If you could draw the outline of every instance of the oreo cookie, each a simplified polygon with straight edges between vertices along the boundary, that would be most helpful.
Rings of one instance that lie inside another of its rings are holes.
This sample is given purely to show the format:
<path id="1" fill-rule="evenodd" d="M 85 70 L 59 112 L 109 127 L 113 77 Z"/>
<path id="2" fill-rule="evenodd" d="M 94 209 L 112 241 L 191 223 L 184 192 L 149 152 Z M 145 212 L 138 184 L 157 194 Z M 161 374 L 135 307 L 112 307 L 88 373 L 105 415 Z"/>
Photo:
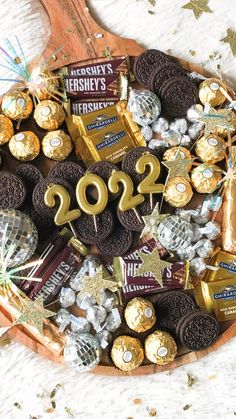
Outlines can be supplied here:
<path id="1" fill-rule="evenodd" d="M 119 168 L 113 163 L 106 161 L 100 161 L 96 162 L 90 166 L 89 167 L 87 171 L 90 173 L 96 174 L 97 175 L 104 180 L 104 181 L 107 185 L 109 179 L 111 175 L 114 170 L 119 170 Z M 92 186 L 88 188 L 88 194 L 92 196 L 95 199 L 97 199 L 97 191 L 95 187 Z M 113 194 L 109 192 L 108 193 L 109 201 L 111 201 L 117 198 L 117 196 L 121 193 Z"/>
<path id="2" fill-rule="evenodd" d="M 168 56 L 164 53 L 158 50 L 154 49 L 150 49 L 148 50 L 147 50 L 143 53 L 137 58 L 136 59 L 134 63 L 133 70 L 136 80 L 141 84 L 148 88 L 148 81 L 152 72 L 158 67 L 168 62 L 169 60 Z"/>
<path id="3" fill-rule="evenodd" d="M 20 208 L 23 204 L 25 200 L 26 196 L 26 188 L 24 183 L 20 177 L 7 171 L 1 171 L 0 176 L 0 209 L 7 209 L 9 208 L 16 209 Z"/>
<path id="4" fill-rule="evenodd" d="M 174 63 L 170 62 L 168 62 L 159 67 L 156 68 L 152 73 L 148 81 L 148 88 L 159 96 L 160 94 L 160 90 L 164 83 L 174 77 L 184 77 L 187 75 L 186 74 L 182 68 L 178 65 Z"/>
<path id="5" fill-rule="evenodd" d="M 183 317 L 179 320 L 177 328 L 177 333 L 183 346 L 193 351 L 203 350 L 208 348 L 217 338 L 219 334 L 219 324 L 216 319 L 214 315 L 204 310 L 199 309 L 191 313 L 188 313 Z"/>
<path id="6" fill-rule="evenodd" d="M 39 182 L 44 178 L 42 173 L 41 173 L 39 169 L 32 164 L 20 164 L 17 168 L 15 172 L 15 174 L 21 178 L 24 182 L 26 186 L 27 190 L 27 193 L 30 194 L 30 198 L 34 188 L 37 184 Z"/>
<path id="7" fill-rule="evenodd" d="M 54 218 L 55 215 L 59 207 L 60 202 L 59 198 L 55 197 L 56 205 L 52 208 L 48 207 L 45 203 L 44 200 L 44 196 L 47 189 L 50 184 L 55 184 L 63 186 L 68 191 L 71 198 L 71 205 L 73 208 L 74 198 L 74 191 L 72 187 L 69 183 L 62 179 L 54 177 L 49 177 L 51 178 L 46 178 L 39 182 L 34 189 L 32 197 L 33 206 L 37 213 L 43 217 Z"/>
<path id="8" fill-rule="evenodd" d="M 120 222 L 123 226 L 132 231 L 141 232 L 145 226 L 143 220 L 142 221 L 142 216 L 149 215 L 151 214 L 152 210 L 154 208 L 156 201 L 154 197 L 153 198 L 153 208 L 151 206 L 150 198 L 146 198 L 144 202 L 135 208 L 136 212 L 132 209 L 125 211 L 121 211 L 117 208 L 117 215 Z"/>
<path id="9" fill-rule="evenodd" d="M 165 81 L 162 86 L 160 90 L 160 95 L 162 102 L 162 106 L 163 112 L 167 115 L 171 117 L 182 117 L 186 116 L 188 109 L 193 105 L 197 103 L 198 99 L 198 90 L 195 84 L 186 77 L 174 77 Z"/>
<path id="10" fill-rule="evenodd" d="M 29 216 L 34 223 L 37 229 L 39 237 L 39 241 L 41 241 L 41 242 L 45 240 L 52 234 L 56 227 L 52 219 L 49 218 L 44 216 L 43 217 L 37 213 L 33 207 L 29 206 L 27 207 L 22 208 L 22 212 Z"/>
<path id="11" fill-rule="evenodd" d="M 111 256 L 121 256 L 127 253 L 131 247 L 133 242 L 133 237 L 132 232 L 124 227 L 118 223 L 116 223 L 116 225 L 115 229 L 111 235 L 104 241 L 97 244 L 97 247 L 100 252 Z"/>
<path id="12" fill-rule="evenodd" d="M 85 171 L 84 170 L 80 165 L 74 162 L 70 161 L 64 161 L 66 162 L 57 163 L 50 171 L 48 175 L 50 177 L 56 177 L 64 180 L 69 183 L 69 184 L 75 188 L 77 183 L 82 176 L 83 176 Z"/>
<path id="13" fill-rule="evenodd" d="M 105 209 L 101 214 L 96 215 L 96 227 L 95 224 L 94 218 L 93 216 L 82 213 L 80 217 L 76 220 L 75 220 L 74 224 L 78 237 L 83 243 L 88 244 L 96 244 L 107 239 L 107 237 L 111 235 L 113 231 L 114 227 L 114 217 L 109 209 Z"/>
<path id="14" fill-rule="evenodd" d="M 148 167 L 143 174 L 138 174 L 135 169 L 136 164 L 138 160 L 143 154 L 147 153 L 151 154 L 156 155 L 155 151 L 151 150 L 150 148 L 144 147 L 137 147 L 132 150 L 129 151 L 123 158 L 121 167 L 123 171 L 127 173 L 131 178 L 135 185 L 138 185 L 147 175 L 149 171 Z"/>
<path id="15" fill-rule="evenodd" d="M 159 329 L 168 332 L 174 336 L 176 335 L 176 330 L 179 320 L 186 314 L 196 310 L 197 306 L 193 298 L 186 293 L 182 291 L 171 291 L 166 294 L 162 295 L 158 300 L 156 305 L 157 317 L 157 325 Z"/>

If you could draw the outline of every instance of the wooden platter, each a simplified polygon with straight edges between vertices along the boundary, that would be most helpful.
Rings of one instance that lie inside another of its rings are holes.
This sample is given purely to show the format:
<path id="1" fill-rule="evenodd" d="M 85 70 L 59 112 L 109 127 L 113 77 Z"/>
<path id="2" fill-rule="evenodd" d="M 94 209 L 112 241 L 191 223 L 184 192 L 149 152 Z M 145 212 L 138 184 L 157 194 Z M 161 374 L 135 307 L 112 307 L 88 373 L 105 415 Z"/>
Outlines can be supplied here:
<path id="1" fill-rule="evenodd" d="M 108 47 L 112 57 L 128 55 L 134 57 L 143 52 L 144 48 L 137 44 L 134 40 L 122 38 L 107 32 L 95 22 L 90 13 L 86 0 L 41 0 L 50 18 L 51 24 L 51 37 L 47 46 L 44 52 L 44 57 L 47 58 L 51 55 L 53 56 L 53 63 L 50 69 L 56 69 L 65 65 L 77 62 L 92 62 L 98 59 L 104 57 L 104 50 Z M 121 376 L 128 375 L 145 375 L 172 369 L 185 364 L 193 362 L 214 351 L 233 337 L 236 333 L 236 322 L 221 323 L 221 334 L 215 343 L 207 350 L 195 352 L 180 351 L 174 361 L 170 364 L 161 367 L 153 364 L 143 365 L 134 371 L 127 373 L 120 371 L 112 366 L 103 364 L 96 367 L 92 372 L 96 374 Z M 56 356 L 32 337 L 26 330 L 23 325 L 11 328 L 8 333 L 16 340 L 20 342 L 32 350 L 55 362 L 62 363 L 64 358 Z M 187 71 L 195 71 L 209 77 L 211 75 L 196 65 L 181 59 L 176 59 Z M 41 170 L 46 175 L 49 169 L 56 162 L 51 162 L 47 159 L 40 157 L 36 164 Z M 13 170 L 19 163 L 6 151 L 2 151 L 6 158 L 6 162 L 8 170 Z M 8 326 L 11 324 L 11 320 L 5 311 L 0 309 L 0 326 Z M 36 134 L 41 138 L 43 134 L 35 125 L 30 129 L 35 130 Z M 158 45 L 154 45 L 153 48 L 158 48 Z"/>

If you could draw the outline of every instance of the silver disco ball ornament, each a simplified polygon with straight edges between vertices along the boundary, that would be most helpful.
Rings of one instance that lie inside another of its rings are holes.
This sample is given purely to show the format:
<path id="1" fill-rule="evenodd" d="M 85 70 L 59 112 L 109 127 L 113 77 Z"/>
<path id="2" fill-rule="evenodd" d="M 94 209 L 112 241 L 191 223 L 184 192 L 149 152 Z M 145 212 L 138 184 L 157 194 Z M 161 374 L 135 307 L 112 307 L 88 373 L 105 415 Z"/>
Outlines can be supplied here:
<path id="1" fill-rule="evenodd" d="M 158 97 L 152 92 L 148 90 L 131 90 L 129 99 L 128 104 L 128 109 L 132 114 L 133 120 L 138 124 L 142 126 L 150 125 L 157 119 L 161 112 L 161 103 Z"/>
<path id="2" fill-rule="evenodd" d="M 184 249 L 188 247 L 191 242 L 193 237 L 193 233 L 190 222 L 189 222 L 182 218 L 176 215 L 174 215 L 167 218 L 160 223 L 157 228 L 157 232 L 158 238 L 162 246 L 169 250 L 175 251 Z"/>
<path id="3" fill-rule="evenodd" d="M 92 335 L 88 333 L 71 333 L 67 338 L 66 345 L 64 349 L 64 360 L 69 366 L 77 371 L 82 372 L 86 372 L 91 370 L 97 366 L 100 361 L 101 357 L 101 353 L 100 342 Z"/>
<path id="4" fill-rule="evenodd" d="M 38 233 L 36 228 L 34 224 L 28 216 L 21 212 L 17 210 L 11 209 L 0 210 L 0 246 L 4 249 L 5 255 L 9 255 L 7 266 L 10 267 L 15 267 L 25 263 L 34 253 L 37 247 L 38 243 Z"/>

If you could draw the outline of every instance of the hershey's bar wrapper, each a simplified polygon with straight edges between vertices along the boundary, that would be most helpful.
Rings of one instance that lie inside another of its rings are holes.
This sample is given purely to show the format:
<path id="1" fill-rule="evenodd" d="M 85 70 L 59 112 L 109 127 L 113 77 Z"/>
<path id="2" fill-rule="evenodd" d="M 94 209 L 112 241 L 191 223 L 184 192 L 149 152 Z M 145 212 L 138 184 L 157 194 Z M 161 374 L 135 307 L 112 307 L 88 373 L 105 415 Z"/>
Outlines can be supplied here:
<path id="1" fill-rule="evenodd" d="M 76 66 L 72 64 L 67 66 L 67 74 L 76 76 L 95 75 L 99 76 L 100 75 L 107 75 L 123 73 L 126 74 L 128 73 L 127 57 L 120 57 L 122 58 L 117 58 L 110 60 L 105 61 L 101 61 L 96 63 L 89 64 Z"/>

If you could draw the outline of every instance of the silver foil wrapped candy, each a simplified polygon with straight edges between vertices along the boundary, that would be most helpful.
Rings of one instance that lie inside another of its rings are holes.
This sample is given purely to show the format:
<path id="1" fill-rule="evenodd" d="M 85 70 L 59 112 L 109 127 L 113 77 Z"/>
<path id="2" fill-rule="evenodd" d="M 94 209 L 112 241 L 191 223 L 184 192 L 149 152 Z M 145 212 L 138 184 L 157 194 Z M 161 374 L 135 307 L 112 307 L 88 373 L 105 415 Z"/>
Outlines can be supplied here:
<path id="1" fill-rule="evenodd" d="M 61 306 L 61 307 L 66 308 L 71 306 L 75 303 L 76 299 L 75 291 L 68 287 L 63 287 L 60 292 L 60 296 L 59 298 Z"/>
<path id="2" fill-rule="evenodd" d="M 102 324 L 105 322 L 107 315 L 106 309 L 101 306 L 100 306 L 95 305 L 88 308 L 86 316 L 87 320 L 92 324 L 94 328 L 97 332 L 101 330 L 102 328 Z"/>
<path id="3" fill-rule="evenodd" d="M 99 340 L 101 347 L 101 348 L 105 349 L 109 344 L 112 340 L 112 335 L 108 330 L 104 329 L 102 330 L 96 334 L 96 338 Z"/>
<path id="4" fill-rule="evenodd" d="M 157 133 L 161 133 L 165 131 L 168 131 L 169 127 L 169 123 L 168 122 L 165 118 L 161 117 L 154 121 L 151 126 L 153 131 L 153 132 Z"/>
<path id="5" fill-rule="evenodd" d="M 91 370 L 96 367 L 99 363 L 101 358 L 101 350 L 99 341 L 92 335 L 88 333 L 71 333 L 67 338 L 66 345 L 64 349 L 64 360 L 69 366 L 77 371 L 82 372 L 86 372 Z"/>
<path id="6" fill-rule="evenodd" d="M 109 332 L 113 332 L 117 330 L 120 327 L 121 323 L 121 317 L 118 309 L 113 309 L 108 315 L 106 319 L 106 328 Z"/>
<path id="7" fill-rule="evenodd" d="M 196 251 L 199 256 L 200 257 L 204 259 L 204 258 L 208 258 L 211 257 L 214 251 L 214 246 L 210 239 L 202 239 L 197 243 L 196 250 Z"/>
<path id="8" fill-rule="evenodd" d="M 70 317 L 70 323 L 71 331 L 73 332 L 82 333 L 86 333 L 90 332 L 91 326 L 89 322 L 86 318 L 79 316 L 77 317 L 71 314 Z"/>
<path id="9" fill-rule="evenodd" d="M 197 257 L 199 258 L 195 258 L 190 261 L 190 273 L 192 276 L 197 278 L 198 277 L 202 275 L 206 269 L 206 264 L 203 258 Z"/>
<path id="10" fill-rule="evenodd" d="M 87 255 L 84 260 L 78 271 L 75 271 L 72 275 L 70 279 L 70 286 L 73 290 L 78 291 L 80 291 L 83 287 L 82 279 L 85 275 L 91 277 L 95 275 L 96 271 L 96 270 L 101 264 L 99 258 L 93 255 Z"/>
<path id="11" fill-rule="evenodd" d="M 104 290 L 101 295 L 101 303 L 102 307 L 104 307 L 107 312 L 110 312 L 119 305 L 119 300 L 117 294 L 109 290 Z"/>
<path id="12" fill-rule="evenodd" d="M 144 125 L 141 129 L 141 132 L 145 140 L 146 142 L 147 140 L 147 142 L 151 140 L 153 136 L 153 131 L 151 127 L 147 125 L 145 127 Z"/>

